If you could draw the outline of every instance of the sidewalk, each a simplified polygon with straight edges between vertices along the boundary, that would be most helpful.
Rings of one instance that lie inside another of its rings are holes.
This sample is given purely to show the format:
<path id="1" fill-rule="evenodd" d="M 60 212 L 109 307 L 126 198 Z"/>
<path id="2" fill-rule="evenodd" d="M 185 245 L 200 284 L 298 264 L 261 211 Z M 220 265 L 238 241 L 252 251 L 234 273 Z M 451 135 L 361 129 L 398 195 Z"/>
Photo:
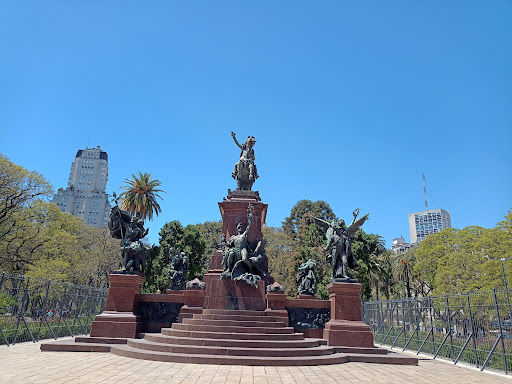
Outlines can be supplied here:
<path id="1" fill-rule="evenodd" d="M 260 367 L 203 365 L 157 362 L 127 358 L 107 353 L 40 352 L 40 343 L 32 343 L 28 342 L 9 347 L 0 346 L 0 383 L 49 383 L 53 384 L 70 383 L 115 383 L 190 384 L 194 383 L 203 384 L 247 384 L 298 384 L 317 383 L 321 384 L 340 383 L 370 383 L 374 384 L 387 383 L 447 383 L 451 384 L 464 383 L 505 383 L 512 384 L 512 377 L 492 373 L 425 358 L 420 359 L 419 366 L 402 366 L 358 363 L 305 367 Z"/>

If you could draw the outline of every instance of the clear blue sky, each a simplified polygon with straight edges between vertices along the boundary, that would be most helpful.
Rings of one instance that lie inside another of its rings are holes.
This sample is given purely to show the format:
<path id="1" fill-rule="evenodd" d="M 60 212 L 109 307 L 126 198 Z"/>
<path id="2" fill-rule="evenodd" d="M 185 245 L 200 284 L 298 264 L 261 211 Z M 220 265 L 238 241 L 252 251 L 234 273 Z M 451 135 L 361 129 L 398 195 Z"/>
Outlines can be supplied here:
<path id="1" fill-rule="evenodd" d="M 67 185 L 70 166 L 78 149 L 100 145 L 109 154 L 109 179 L 106 192 L 118 191 L 122 181 L 138 171 L 149 172 L 163 183 L 162 214 L 150 224 L 150 241 L 157 242 L 159 230 L 165 222 L 177 219 L 186 225 L 221 218 L 217 204 L 236 183 L 229 177 L 240 153 L 229 135 L 233 129 L 240 139 L 252 134 L 257 140 L 255 151 L 260 178 L 253 186 L 269 206 L 267 226 L 279 226 L 298 199 L 327 200 L 338 216 L 349 220 L 354 207 L 371 214 L 364 230 L 382 235 L 388 243 L 402 234 L 409 241 L 408 213 L 425 210 L 421 174 L 426 173 L 430 207 L 451 210 L 453 226 L 460 228 L 471 225 L 494 226 L 512 206 L 512 2 L 507 0 L 479 1 L 192 1 L 0 1 L 0 152 L 16 163 L 44 174 L 56 189 Z"/>

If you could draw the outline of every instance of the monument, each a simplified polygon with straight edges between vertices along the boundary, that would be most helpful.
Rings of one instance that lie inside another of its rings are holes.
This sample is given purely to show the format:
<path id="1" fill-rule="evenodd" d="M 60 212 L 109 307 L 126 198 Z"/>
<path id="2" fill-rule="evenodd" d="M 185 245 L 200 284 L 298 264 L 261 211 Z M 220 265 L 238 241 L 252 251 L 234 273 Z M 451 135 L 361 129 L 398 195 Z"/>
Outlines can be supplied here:
<path id="1" fill-rule="evenodd" d="M 255 137 L 249 136 L 242 146 L 232 131 L 231 136 L 242 151 L 232 174 L 238 186 L 218 203 L 223 222 L 221 244 L 212 257 L 211 267 L 201 281 L 196 279 L 184 285 L 188 259 L 178 250 L 171 250 L 171 267 L 168 275 L 172 287 L 163 294 L 141 294 L 145 259 L 141 239 L 146 232 L 137 220 L 117 208 L 112 213 L 111 232 L 122 239 L 123 269 L 108 276 L 111 284 L 105 312 L 95 318 L 89 338 L 76 338 L 74 343 L 42 344 L 42 350 L 99 350 L 133 358 L 184 363 L 256 365 L 278 366 L 335 364 L 353 361 L 362 362 L 405 364 L 417 364 L 417 359 L 396 354 L 389 355 L 385 349 L 374 348 L 371 330 L 361 319 L 360 285 L 349 274 L 348 269 L 357 267 L 351 248 L 351 239 L 355 232 L 368 218 L 368 214 L 357 220 L 358 210 L 354 211 L 354 220 L 347 229 L 343 221 L 327 222 L 317 218 L 311 218 L 315 223 L 324 228 L 327 240 L 326 255 L 333 267 L 332 281 L 328 286 L 329 301 L 316 299 L 316 262 L 310 259 L 299 267 L 300 295 L 293 300 L 286 296 L 285 289 L 270 276 L 261 228 L 265 221 L 268 206 L 262 202 L 258 192 L 251 190 L 258 176 L 254 153 Z"/>

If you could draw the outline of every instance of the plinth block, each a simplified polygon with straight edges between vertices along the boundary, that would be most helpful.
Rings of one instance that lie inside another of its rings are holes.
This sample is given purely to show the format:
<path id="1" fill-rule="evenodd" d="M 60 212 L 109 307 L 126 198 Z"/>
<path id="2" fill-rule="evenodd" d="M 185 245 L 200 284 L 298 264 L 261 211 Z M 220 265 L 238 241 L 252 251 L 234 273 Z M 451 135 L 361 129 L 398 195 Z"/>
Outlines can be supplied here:
<path id="1" fill-rule="evenodd" d="M 96 316 L 91 328 L 90 337 L 97 337 L 122 338 L 135 338 L 140 331 L 141 327 L 141 324 L 137 317 L 133 313 L 109 311 L 104 311 L 103 313 Z"/>
<path id="2" fill-rule="evenodd" d="M 331 283 L 326 286 L 329 292 L 329 300 L 331 304 L 331 320 L 339 320 L 360 321 L 362 320 L 361 313 L 361 305 L 360 292 L 362 285 L 358 283 Z"/>
<path id="3" fill-rule="evenodd" d="M 258 281 L 258 287 L 256 288 L 239 281 L 227 280 L 221 280 L 219 276 L 212 276 L 208 280 L 205 274 L 205 281 L 207 280 L 206 291 L 206 296 L 204 304 L 204 308 L 213 309 L 244 310 L 259 310 L 263 311 L 266 309 L 265 290 L 265 281 Z"/>
<path id="4" fill-rule="evenodd" d="M 184 301 L 184 305 L 188 307 L 201 307 L 201 309 L 204 305 L 205 297 L 205 291 L 203 290 L 185 290 L 184 292 L 183 290 Z"/>
<path id="5" fill-rule="evenodd" d="M 329 299 L 331 306 L 331 320 L 326 324 L 323 335 L 327 341 L 329 346 L 338 346 L 357 347 L 374 348 L 373 335 L 369 326 L 362 321 L 361 314 L 360 292 L 362 285 L 357 283 L 338 283 L 337 282 L 326 285 L 330 295 Z"/>
<path id="6" fill-rule="evenodd" d="M 146 281 L 145 277 L 139 275 L 119 274 L 108 274 L 110 285 L 106 306 L 106 311 L 129 312 L 133 312 L 135 308 L 135 295 L 140 294 L 142 284 Z"/>
<path id="7" fill-rule="evenodd" d="M 267 292 L 266 296 L 267 298 L 267 310 L 284 310 L 286 306 L 287 297 L 285 293 L 275 292 Z"/>
<path id="8" fill-rule="evenodd" d="M 336 320 L 334 321 L 329 321 L 326 325 L 323 331 L 323 336 L 329 346 L 363 347 L 368 348 L 374 348 L 373 335 L 369 326 L 362 321 L 358 322 L 352 321 Z"/>
<path id="9" fill-rule="evenodd" d="M 108 274 L 110 285 L 105 311 L 95 317 L 91 327 L 91 337 L 135 338 L 141 329 L 141 325 L 140 320 L 133 312 L 135 308 L 137 298 L 141 292 L 141 287 L 146 279 L 142 275 L 128 274 Z"/>
<path id="10" fill-rule="evenodd" d="M 280 318 L 287 328 L 289 326 L 289 322 L 288 311 L 285 309 L 286 305 L 287 297 L 285 293 L 275 292 L 267 292 L 266 296 L 267 300 L 267 307 L 265 311 L 266 315 L 275 317 Z"/>

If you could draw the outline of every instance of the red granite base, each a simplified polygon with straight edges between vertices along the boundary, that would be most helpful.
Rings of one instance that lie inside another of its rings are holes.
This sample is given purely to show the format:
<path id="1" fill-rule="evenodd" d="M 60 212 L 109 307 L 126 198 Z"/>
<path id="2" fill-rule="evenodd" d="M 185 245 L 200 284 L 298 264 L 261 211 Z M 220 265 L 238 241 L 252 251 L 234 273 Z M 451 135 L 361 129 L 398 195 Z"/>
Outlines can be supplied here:
<path id="1" fill-rule="evenodd" d="M 96 316 L 91 328 L 91 337 L 98 337 L 121 338 L 135 338 L 141 330 L 141 324 L 133 312 L 136 305 L 136 298 L 141 292 L 141 287 L 145 280 L 144 276 L 127 274 L 109 274 L 109 278 L 110 286 L 106 306 L 106 310 L 102 313 Z"/>
<path id="2" fill-rule="evenodd" d="M 339 283 L 335 282 L 327 285 L 330 296 L 329 300 L 331 305 L 331 319 L 326 325 L 323 334 L 323 338 L 326 339 L 329 346 L 338 346 L 357 347 L 374 348 L 373 335 L 369 326 L 362 321 L 361 316 L 360 292 L 362 285 L 357 283 Z"/>
<path id="3" fill-rule="evenodd" d="M 139 275 L 121 274 L 110 274 L 108 275 L 110 286 L 106 306 L 106 311 L 132 312 L 135 308 L 135 295 L 140 294 L 142 284 L 146 281 L 145 277 Z"/>
<path id="4" fill-rule="evenodd" d="M 373 335 L 368 325 L 361 321 L 360 322 L 352 321 L 339 320 L 335 321 L 331 321 L 327 323 L 323 332 L 323 336 L 329 346 L 340 346 L 355 347 L 374 348 Z"/>
<path id="5" fill-rule="evenodd" d="M 206 274 L 204 280 L 206 283 L 206 296 L 204 300 L 204 308 L 213 309 L 242 310 L 259 310 L 263 311 L 266 309 L 265 290 L 265 281 L 258 281 L 258 287 L 256 288 L 239 281 L 227 280 L 221 280 L 220 275 L 214 274 Z"/>
<path id="6" fill-rule="evenodd" d="M 133 313 L 109 311 L 104 311 L 103 313 L 96 316 L 91 328 L 91 337 L 127 338 L 135 338 L 141 329 L 141 324 Z"/>

